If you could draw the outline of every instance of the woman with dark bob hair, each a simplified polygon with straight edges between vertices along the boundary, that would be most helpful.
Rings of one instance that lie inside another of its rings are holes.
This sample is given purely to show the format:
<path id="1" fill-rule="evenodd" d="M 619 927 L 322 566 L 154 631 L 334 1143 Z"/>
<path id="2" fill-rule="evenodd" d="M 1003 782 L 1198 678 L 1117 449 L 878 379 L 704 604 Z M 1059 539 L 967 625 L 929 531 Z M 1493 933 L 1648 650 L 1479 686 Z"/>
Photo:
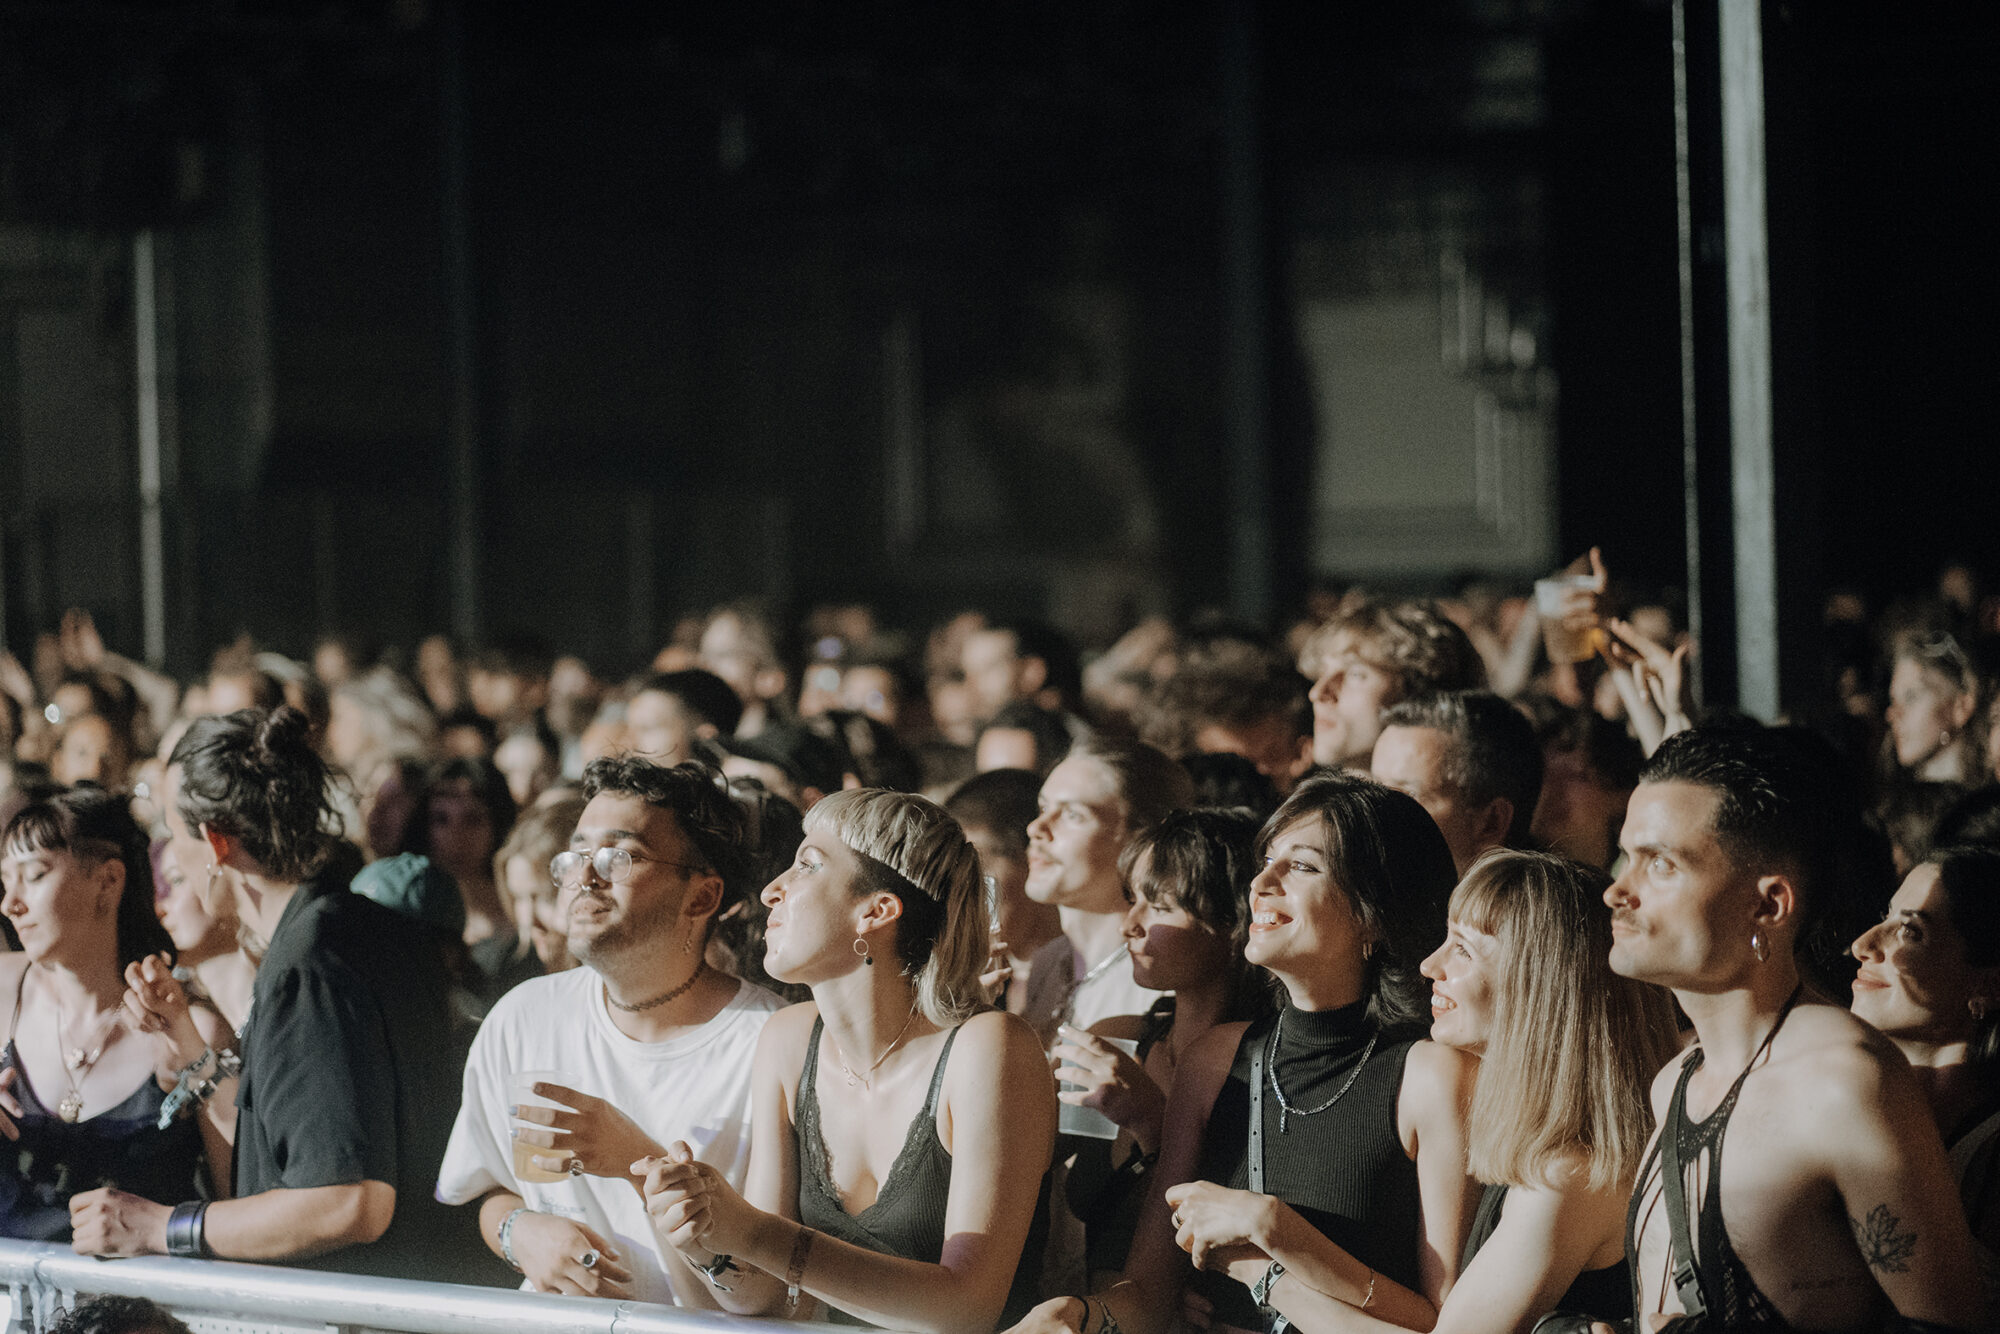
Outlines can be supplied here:
<path id="1" fill-rule="evenodd" d="M 178 1098 L 163 1130 L 160 1115 L 182 1069 L 229 1039 L 227 1024 L 211 1009 L 176 1009 L 171 1027 L 158 1024 L 155 985 L 171 985 L 173 945 L 155 916 L 147 839 L 122 799 L 96 787 L 78 787 L 32 802 L 17 813 L 0 836 L 0 905 L 22 941 L 22 953 L 0 956 L 0 1007 L 5 1007 L 8 1041 L 0 1056 L 0 1135 L 12 1142 L 12 1154 L 0 1172 L 0 1236 L 38 1240 L 70 1240 L 72 1194 L 106 1184 L 167 1204 L 194 1194 L 206 1140 L 218 1190 L 227 1192 L 233 1092 L 210 1096 L 206 1115 L 180 1115 L 194 1100 Z"/>
<path id="2" fill-rule="evenodd" d="M 1881 1030 L 1904 1055 L 1924 1088 L 1944 1140 L 1973 1233 L 1989 1250 L 2000 1249 L 2000 850 L 1962 846 L 1940 849 L 1910 873 L 1892 899 L 1882 922 L 1862 934 L 1850 948 L 1860 965 L 1852 985 L 1852 1013 Z"/>
<path id="3" fill-rule="evenodd" d="M 1160 1145 L 1167 1098 L 1185 1053 L 1216 1025 L 1260 1019 L 1273 1009 L 1268 978 L 1242 958 L 1249 917 L 1246 896 L 1260 820 L 1248 810 L 1210 808 L 1178 811 L 1134 835 L 1119 858 L 1131 903 L 1124 934 L 1138 985 L 1165 992 L 1144 1015 L 1108 1019 L 1087 1032 L 1064 1026 L 1052 1054 L 1061 1061 L 1057 1078 L 1073 1088 L 1058 1095 L 1064 1101 L 1098 1109 L 1119 1128 L 1115 1140 L 1081 1139 L 1064 1185 L 1071 1210 L 1085 1225 L 1086 1269 L 1093 1283 L 1111 1281 L 1124 1265 Z M 1130 1056 L 1109 1040 L 1136 1042 Z"/>
<path id="4" fill-rule="evenodd" d="M 1466 1174 L 1466 1111 L 1476 1058 L 1424 1039 L 1428 988 L 1418 966 L 1445 936 L 1446 905 L 1455 880 L 1453 861 L 1436 824 L 1412 798 L 1363 778 L 1330 773 L 1302 782 L 1265 825 L 1258 839 L 1260 870 L 1250 883 L 1246 958 L 1276 980 L 1283 993 L 1278 1014 L 1250 1024 L 1218 1025 L 1183 1057 L 1167 1107 L 1160 1164 L 1121 1282 L 1103 1294 L 1044 1302 L 1029 1324 L 1095 1334 L 1113 1324 L 1132 1334 L 1160 1334 L 1181 1311 L 1183 1286 L 1191 1282 L 1219 1324 L 1262 1331 L 1284 1319 L 1314 1329 L 1342 1304 L 1408 1328 L 1429 1329 L 1455 1275 L 1478 1188 Z"/>

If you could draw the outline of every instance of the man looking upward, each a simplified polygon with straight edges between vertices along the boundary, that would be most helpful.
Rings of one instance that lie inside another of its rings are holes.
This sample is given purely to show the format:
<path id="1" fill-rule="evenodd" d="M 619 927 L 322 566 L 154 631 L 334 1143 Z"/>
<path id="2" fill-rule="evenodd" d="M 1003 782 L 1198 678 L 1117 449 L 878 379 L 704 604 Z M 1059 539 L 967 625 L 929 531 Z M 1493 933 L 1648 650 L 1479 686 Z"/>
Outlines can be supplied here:
<path id="1" fill-rule="evenodd" d="M 1639 1329 L 1658 1327 L 1649 1317 L 1706 1311 L 1705 1328 L 1841 1331 L 1882 1328 L 1887 1314 L 1963 1330 L 1979 1324 L 1981 1285 L 1973 1247 L 1938 1133 L 1906 1065 L 1885 1038 L 1811 991 L 1801 977 L 1800 948 L 1835 895 L 1848 834 L 1843 802 L 1798 739 L 1776 732 L 1698 729 L 1669 738 L 1642 772 L 1619 839 L 1629 867 L 1605 894 L 1614 914 L 1611 967 L 1621 975 L 1670 987 L 1694 1024 L 1696 1045 L 1656 1078 L 1652 1099 L 1660 1128 L 1642 1170 L 1629 1217 L 1628 1246 L 1638 1290 Z"/>

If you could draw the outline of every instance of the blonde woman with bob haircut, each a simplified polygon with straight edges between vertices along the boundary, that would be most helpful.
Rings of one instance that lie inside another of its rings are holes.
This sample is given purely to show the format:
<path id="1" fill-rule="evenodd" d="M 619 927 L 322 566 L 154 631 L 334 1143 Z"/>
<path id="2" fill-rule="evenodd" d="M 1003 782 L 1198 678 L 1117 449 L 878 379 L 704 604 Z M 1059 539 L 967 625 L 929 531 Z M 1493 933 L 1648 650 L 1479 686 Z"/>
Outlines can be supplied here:
<path id="1" fill-rule="evenodd" d="M 1632 1315 L 1623 1233 L 1626 1203 L 1650 1134 L 1649 1085 L 1679 1045 L 1667 992 L 1615 975 L 1609 967 L 1611 913 L 1603 897 L 1609 881 L 1601 871 L 1548 854 L 1494 850 L 1476 861 L 1451 897 L 1447 940 L 1421 966 L 1432 982 L 1432 1040 L 1480 1058 L 1467 1142 L 1470 1173 L 1486 1186 L 1463 1257 L 1461 1276 L 1441 1309 L 1434 1329 L 1442 1334 L 1523 1334 L 1553 1310 L 1610 1321 Z M 1356 1333 L 1389 1328 L 1356 1310 L 1325 1328 Z"/>
<path id="2" fill-rule="evenodd" d="M 768 915 L 765 968 L 774 979 L 809 986 L 813 1000 L 779 1012 L 763 1031 L 753 1069 L 753 1148 L 746 1191 L 740 1196 L 684 1143 L 636 1165 L 658 1237 L 709 1279 L 718 1304 L 731 1312 L 795 1314 L 807 1296 L 824 1304 L 828 1320 L 942 1334 L 984 1334 L 1034 1303 L 1046 1227 L 1047 1178 L 1055 1137 L 1057 1103 L 1040 1044 L 1024 1021 L 984 1007 L 978 979 L 990 947 L 976 854 L 956 821 L 937 804 L 909 794 L 867 789 L 834 793 L 811 809 L 794 863 L 762 892 Z"/>

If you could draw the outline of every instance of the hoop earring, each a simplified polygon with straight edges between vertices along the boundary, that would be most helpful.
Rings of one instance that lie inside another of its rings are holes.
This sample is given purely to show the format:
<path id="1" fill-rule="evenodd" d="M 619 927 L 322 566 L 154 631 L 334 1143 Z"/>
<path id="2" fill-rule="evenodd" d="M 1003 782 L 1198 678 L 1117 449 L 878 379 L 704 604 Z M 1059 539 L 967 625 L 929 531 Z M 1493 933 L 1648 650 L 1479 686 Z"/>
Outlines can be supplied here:
<path id="1" fill-rule="evenodd" d="M 860 957 L 866 966 L 872 966 L 874 962 L 868 943 L 865 938 L 857 937 L 853 943 L 853 952 Z"/>
<path id="2" fill-rule="evenodd" d="M 1939 748 L 1942 749 L 1948 748 L 1953 742 L 1955 738 L 1955 734 L 1949 729 L 1941 729 L 1939 736 Z"/>
<path id="3" fill-rule="evenodd" d="M 1760 931 L 1753 931 L 1750 940 L 1750 946 L 1753 954 L 1759 963 L 1767 961 L 1769 953 L 1768 944 Z"/>
<path id="4" fill-rule="evenodd" d="M 1970 1011 L 1975 1020 L 1983 1021 L 1989 1013 L 1989 1003 L 1986 997 L 1971 997 L 1968 1003 Z"/>
<path id="5" fill-rule="evenodd" d="M 683 943 L 683 953 L 691 956 L 694 952 L 692 946 L 692 927 L 684 938 Z"/>

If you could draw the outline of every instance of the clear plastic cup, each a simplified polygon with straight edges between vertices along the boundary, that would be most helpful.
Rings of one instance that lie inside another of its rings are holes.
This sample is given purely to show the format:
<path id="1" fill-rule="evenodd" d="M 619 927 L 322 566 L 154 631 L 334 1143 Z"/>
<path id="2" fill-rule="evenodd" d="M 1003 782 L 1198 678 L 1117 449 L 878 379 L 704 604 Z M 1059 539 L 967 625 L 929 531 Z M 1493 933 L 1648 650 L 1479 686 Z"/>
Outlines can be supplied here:
<path id="1" fill-rule="evenodd" d="M 1063 1102 L 1059 1104 L 1059 1133 L 1099 1139 L 1115 1139 L 1121 1127 L 1097 1109 Z M 1130 1056 L 1137 1057 L 1137 1040 L 1104 1038 L 1100 1040 Z M 1065 1081 L 1059 1081 L 1059 1091 L 1073 1091 L 1080 1087 Z"/>
<path id="2" fill-rule="evenodd" d="M 1540 619 L 1546 651 L 1552 663 L 1569 664 L 1581 662 L 1593 657 L 1604 643 L 1605 631 L 1594 622 L 1586 626 L 1577 626 L 1565 623 L 1563 616 L 1566 594 L 1577 589 L 1591 590 L 1596 588 L 1596 576 L 1588 574 L 1570 574 L 1537 580 L 1534 585 L 1536 606 Z"/>
<path id="3" fill-rule="evenodd" d="M 536 1083 L 552 1083 L 575 1089 L 578 1083 L 573 1076 L 557 1070 L 517 1071 L 510 1077 L 507 1088 L 511 1106 L 528 1106 L 570 1110 L 574 1109 L 532 1091 Z M 547 1149 L 525 1143 L 517 1138 L 512 1141 L 513 1168 L 519 1183 L 554 1183 L 567 1179 L 566 1171 L 550 1171 L 534 1166 L 530 1159 L 535 1156 L 568 1155 L 560 1148 Z M 516 1127 L 528 1126 L 526 1122 L 514 1121 Z M 540 1126 L 529 1126 L 534 1129 L 548 1129 Z"/>

